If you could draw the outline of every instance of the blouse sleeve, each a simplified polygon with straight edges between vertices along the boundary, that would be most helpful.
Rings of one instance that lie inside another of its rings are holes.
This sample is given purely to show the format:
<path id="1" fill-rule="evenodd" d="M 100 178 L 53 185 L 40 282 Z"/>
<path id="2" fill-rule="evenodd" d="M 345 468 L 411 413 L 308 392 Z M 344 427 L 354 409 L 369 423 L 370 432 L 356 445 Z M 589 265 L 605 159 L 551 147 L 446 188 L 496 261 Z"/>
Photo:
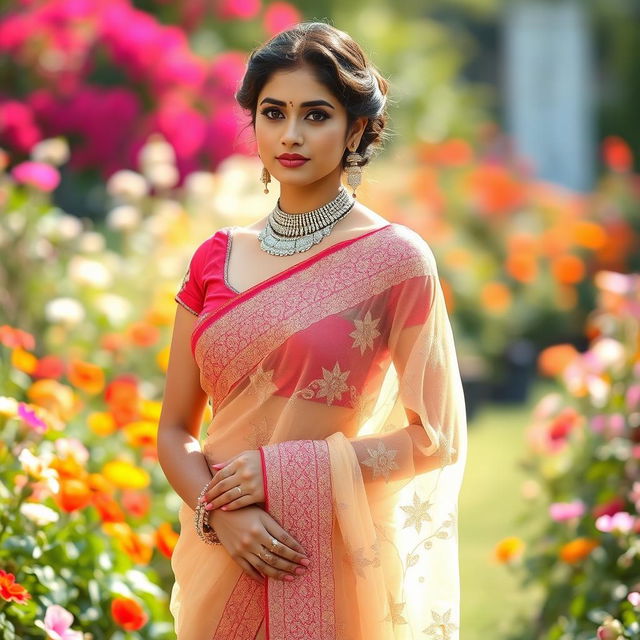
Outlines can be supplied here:
<path id="1" fill-rule="evenodd" d="M 205 288 L 203 281 L 204 266 L 205 266 L 210 245 L 209 239 L 198 246 L 191 258 L 180 287 L 174 298 L 179 304 L 195 315 L 198 315 L 202 310 L 204 304 Z"/>

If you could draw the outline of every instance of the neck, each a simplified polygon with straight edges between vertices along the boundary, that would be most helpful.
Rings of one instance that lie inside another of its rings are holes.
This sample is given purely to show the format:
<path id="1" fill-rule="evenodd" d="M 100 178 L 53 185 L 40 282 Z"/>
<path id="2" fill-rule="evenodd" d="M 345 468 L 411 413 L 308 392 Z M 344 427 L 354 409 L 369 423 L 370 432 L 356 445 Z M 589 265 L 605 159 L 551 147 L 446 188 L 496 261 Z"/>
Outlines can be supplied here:
<path id="1" fill-rule="evenodd" d="M 280 195 L 280 207 L 284 213 L 293 215 L 307 212 L 319 208 L 332 200 L 338 195 L 341 183 L 339 179 L 321 184 L 299 186 L 301 185 L 281 184 Z"/>

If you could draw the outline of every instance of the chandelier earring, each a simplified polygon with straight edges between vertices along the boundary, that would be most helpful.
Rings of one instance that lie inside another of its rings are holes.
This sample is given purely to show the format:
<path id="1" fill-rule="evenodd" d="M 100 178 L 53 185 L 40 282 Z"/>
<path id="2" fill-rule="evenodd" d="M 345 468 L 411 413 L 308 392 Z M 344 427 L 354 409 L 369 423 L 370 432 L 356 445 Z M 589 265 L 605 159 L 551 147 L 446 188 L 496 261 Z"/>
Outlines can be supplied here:
<path id="1" fill-rule="evenodd" d="M 264 193 L 266 194 L 270 193 L 269 192 L 267 184 L 271 181 L 271 177 L 269 172 L 266 167 L 263 166 L 261 180 L 264 184 L 265 186 Z"/>
<path id="2" fill-rule="evenodd" d="M 346 164 L 347 182 L 352 188 L 352 194 L 355 199 L 356 196 L 356 189 L 361 183 L 362 167 L 360 166 L 364 159 L 364 157 L 354 149 L 349 154 L 346 159 Z"/>

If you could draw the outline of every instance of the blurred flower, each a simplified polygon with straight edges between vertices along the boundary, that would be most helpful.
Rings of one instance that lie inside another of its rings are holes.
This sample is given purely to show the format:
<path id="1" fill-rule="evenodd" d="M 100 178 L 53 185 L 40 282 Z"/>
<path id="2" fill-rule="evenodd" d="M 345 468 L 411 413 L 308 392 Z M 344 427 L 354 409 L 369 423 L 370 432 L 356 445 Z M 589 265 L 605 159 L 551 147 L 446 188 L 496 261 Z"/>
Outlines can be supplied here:
<path id="1" fill-rule="evenodd" d="M 597 640 L 624 640 L 624 628 L 620 621 L 609 615 L 605 622 L 597 628 Z"/>
<path id="2" fill-rule="evenodd" d="M 19 604 L 26 604 L 31 597 L 31 596 L 23 586 L 15 582 L 15 578 L 14 574 L 5 572 L 4 570 L 0 569 L 0 598 L 9 602 L 15 602 Z"/>
<path id="3" fill-rule="evenodd" d="M 59 356 L 53 355 L 46 355 L 38 360 L 36 367 L 31 374 L 34 379 L 48 379 L 57 380 L 64 374 L 66 367 L 65 363 Z"/>
<path id="4" fill-rule="evenodd" d="M 85 320 L 85 312 L 83 307 L 77 300 L 67 297 L 59 297 L 49 301 L 45 305 L 45 316 L 48 322 L 52 324 L 64 324 L 70 326 L 76 326 Z"/>
<path id="5" fill-rule="evenodd" d="M 604 503 L 599 504 L 593 507 L 591 514 L 594 519 L 596 519 L 603 515 L 608 515 L 612 516 L 616 513 L 624 509 L 624 502 L 621 498 L 616 496 L 612 499 Z"/>
<path id="6" fill-rule="evenodd" d="M 15 417 L 18 413 L 19 405 L 18 401 L 14 398 L 9 397 L 5 396 L 0 396 L 0 415 L 11 418 Z"/>
<path id="7" fill-rule="evenodd" d="M 134 202 L 138 201 L 148 194 L 148 185 L 144 177 L 138 173 L 130 170 L 120 170 L 115 173 L 108 179 L 106 187 L 108 194 L 123 201 Z"/>
<path id="8" fill-rule="evenodd" d="M 215 10 L 217 17 L 225 19 L 232 19 L 249 20 L 255 18 L 260 11 L 261 7 L 261 0 L 215 0 Z"/>
<path id="9" fill-rule="evenodd" d="M 135 600 L 124 597 L 115 597 L 111 604 L 111 613 L 114 620 L 121 627 L 128 631 L 136 631 L 145 625 L 149 618 L 142 608 Z"/>
<path id="10" fill-rule="evenodd" d="M 627 596 L 627 600 L 635 607 L 640 607 L 640 592 L 635 591 L 631 591 Z"/>
<path id="11" fill-rule="evenodd" d="M 117 501 L 108 493 L 97 492 L 93 494 L 92 502 L 99 514 L 102 521 L 105 522 L 125 522 L 125 515 Z"/>
<path id="12" fill-rule="evenodd" d="M 0 136 L 3 142 L 13 148 L 21 152 L 26 152 L 33 147 L 41 137 L 41 132 L 32 109 L 27 105 L 15 100 L 7 100 L 5 101 L 0 101 Z"/>
<path id="13" fill-rule="evenodd" d="M 34 430 L 40 433 L 44 433 L 47 429 L 47 423 L 41 418 L 38 415 L 35 407 L 29 406 L 23 403 L 19 403 L 17 416 L 21 418 L 22 422 L 26 424 Z"/>
<path id="14" fill-rule="evenodd" d="M 287 2 L 277 0 L 269 4 L 264 13 L 263 23 L 263 27 L 268 37 L 270 37 L 302 21 L 302 15 L 295 6 Z"/>
<path id="15" fill-rule="evenodd" d="M 156 446 L 157 442 L 157 431 L 158 427 L 157 423 L 146 421 L 142 421 L 138 422 L 134 422 L 127 425 L 123 428 L 123 431 L 128 444 L 133 447 L 148 446 Z"/>
<path id="16" fill-rule="evenodd" d="M 600 543 L 596 540 L 583 537 L 579 537 L 562 546 L 559 553 L 560 558 L 565 562 L 569 564 L 574 564 L 580 561 L 589 555 Z"/>
<path id="17" fill-rule="evenodd" d="M 585 266 L 582 260 L 574 255 L 566 254 L 555 257 L 551 259 L 551 272 L 557 281 L 564 284 L 574 284 L 581 281 L 585 275 Z"/>
<path id="18" fill-rule="evenodd" d="M 116 326 L 122 325 L 131 314 L 132 306 L 131 302 L 122 296 L 111 293 L 102 293 L 94 300 L 94 306 L 108 318 L 111 325 Z M 105 341 L 105 346 L 102 348 L 109 348 L 106 345 L 110 334 L 103 334 L 101 339 Z M 122 336 L 120 340 L 122 347 L 126 343 Z"/>
<path id="19" fill-rule="evenodd" d="M 105 400 L 109 406 L 110 411 L 119 427 L 130 422 L 136 421 L 139 417 L 139 395 L 137 381 L 132 375 L 121 374 L 109 383 L 105 390 Z"/>
<path id="20" fill-rule="evenodd" d="M 70 154 L 68 145 L 66 139 L 59 137 L 42 140 L 32 147 L 30 153 L 31 157 L 35 162 L 46 163 L 55 166 L 60 166 L 67 162 Z"/>
<path id="21" fill-rule="evenodd" d="M 85 231 L 78 240 L 78 249 L 83 252 L 88 253 L 97 253 L 102 251 L 105 249 L 106 243 L 105 236 L 99 232 L 93 231 Z"/>
<path id="22" fill-rule="evenodd" d="M 174 164 L 176 159 L 175 151 L 171 145 L 166 140 L 162 134 L 155 133 L 150 135 L 147 141 L 140 150 L 138 156 L 138 162 L 143 172 L 148 168 L 156 164 Z"/>
<path id="23" fill-rule="evenodd" d="M 60 486 L 60 491 L 55 497 L 58 506 L 66 512 L 73 512 L 87 507 L 92 501 L 92 494 L 89 488 L 85 482 L 78 479 L 68 478 L 61 481 Z"/>
<path id="24" fill-rule="evenodd" d="M 138 489 L 147 487 L 150 482 L 149 474 L 143 469 L 123 460 L 115 460 L 104 464 L 102 472 L 106 478 L 116 486 L 125 489 Z"/>
<path id="25" fill-rule="evenodd" d="M 102 263 L 96 260 L 91 260 L 84 257 L 76 255 L 71 258 L 68 265 L 68 273 L 71 280 L 75 283 L 80 285 L 84 285 L 100 289 L 105 289 L 111 286 L 113 281 L 112 272 Z"/>
<path id="26" fill-rule="evenodd" d="M 625 511 L 619 511 L 612 516 L 610 515 L 603 515 L 596 519 L 595 526 L 599 531 L 606 532 L 611 532 L 616 531 L 622 533 L 627 533 L 633 530 L 635 522 L 635 518 Z"/>
<path id="27" fill-rule="evenodd" d="M 142 219 L 142 215 L 140 211 L 136 206 L 130 205 L 119 205 L 109 211 L 106 217 L 106 224 L 108 228 L 125 232 L 135 230 L 139 226 Z"/>
<path id="28" fill-rule="evenodd" d="M 30 374 L 37 368 L 37 357 L 17 346 L 11 353 L 11 366 L 15 369 Z"/>
<path id="29" fill-rule="evenodd" d="M 608 136 L 603 140 L 602 147 L 602 153 L 605 164 L 613 171 L 621 172 L 625 172 L 631 169 L 633 162 L 632 152 L 628 144 L 620 136 Z"/>
<path id="30" fill-rule="evenodd" d="M 89 451 L 83 443 L 78 438 L 70 437 L 58 438 L 55 442 L 55 447 L 58 457 L 65 459 L 70 458 L 77 462 L 80 465 L 85 465 L 89 460 L 90 455 Z"/>
<path id="31" fill-rule="evenodd" d="M 136 322 L 129 326 L 127 330 L 127 336 L 131 343 L 132 344 L 139 347 L 148 347 L 156 344 L 160 337 L 160 332 L 158 328 L 145 322 L 142 321 Z"/>
<path id="32" fill-rule="evenodd" d="M 60 181 L 60 173 L 53 167 L 45 163 L 27 161 L 17 165 L 13 169 L 11 174 L 17 182 L 31 186 L 42 191 L 49 192 L 55 189 L 58 185 Z"/>
<path id="33" fill-rule="evenodd" d="M 136 518 L 142 518 L 146 516 L 151 506 L 151 499 L 148 493 L 129 489 L 125 489 L 122 493 L 122 504 L 125 510 L 132 516 Z"/>
<path id="34" fill-rule="evenodd" d="M 536 420 L 543 420 L 551 418 L 554 415 L 558 413 L 565 403 L 565 400 L 561 394 L 557 392 L 553 392 L 545 395 L 540 399 L 534 408 L 533 413 L 533 418 Z M 550 347 L 551 350 L 554 347 Z"/>
<path id="35" fill-rule="evenodd" d="M 156 362 L 160 370 L 164 373 L 166 373 L 168 368 L 168 364 L 170 352 L 170 347 L 168 346 L 162 349 L 157 353 L 156 358 Z"/>
<path id="36" fill-rule="evenodd" d="M 112 415 L 107 412 L 91 412 L 87 419 L 88 425 L 91 431 L 97 435 L 102 436 L 106 436 L 115 432 L 118 428 Z"/>
<path id="37" fill-rule="evenodd" d="M 31 351 L 35 348 L 35 340 L 33 335 L 23 330 L 6 325 L 0 325 L 0 344 L 11 349 L 18 347 Z"/>
<path id="38" fill-rule="evenodd" d="M 550 516 L 554 521 L 559 522 L 581 517 L 585 511 L 585 504 L 580 500 L 576 500 L 572 502 L 559 502 L 551 504 L 549 510 Z"/>
<path id="39" fill-rule="evenodd" d="M 640 408 L 640 384 L 630 384 L 626 391 L 625 398 L 626 405 L 628 410 L 632 410 Z"/>
<path id="40" fill-rule="evenodd" d="M 520 559 L 520 558 L 524 552 L 525 545 L 522 539 L 515 536 L 510 536 L 499 541 L 494 550 L 494 556 L 497 561 L 503 563 L 508 563 Z"/>
<path id="41" fill-rule="evenodd" d="M 573 228 L 574 234 L 574 241 L 579 245 L 592 250 L 596 250 L 602 247 L 606 241 L 606 232 L 601 225 L 595 222 L 587 220 L 577 221 Z"/>
<path id="42" fill-rule="evenodd" d="M 42 379 L 35 382 L 27 389 L 27 396 L 32 403 L 46 409 L 63 421 L 67 421 L 74 416 L 78 407 L 76 403 L 76 397 L 72 388 L 55 380 L 49 379 Z"/>
<path id="43" fill-rule="evenodd" d="M 59 489 L 58 472 L 50 466 L 53 460 L 53 456 L 48 453 L 42 453 L 38 456 L 34 455 L 30 450 L 25 448 L 19 453 L 18 458 L 23 471 L 36 480 L 44 480 L 51 493 L 57 493 Z"/>
<path id="44" fill-rule="evenodd" d="M 481 288 L 480 296 L 483 308 L 490 313 L 499 315 L 505 313 L 511 306 L 512 297 L 509 288 L 504 284 L 500 282 L 489 282 Z"/>
<path id="45" fill-rule="evenodd" d="M 97 365 L 76 359 L 72 359 L 69 365 L 67 376 L 71 384 L 88 394 L 94 395 L 101 392 L 104 388 L 105 382 L 105 378 L 103 370 Z"/>
<path id="46" fill-rule="evenodd" d="M 169 523 L 164 522 L 160 525 L 156 531 L 156 545 L 159 551 L 166 557 L 171 558 L 174 549 L 180 535 L 174 531 Z"/>
<path id="47" fill-rule="evenodd" d="M 33 502 L 26 502 L 20 505 L 20 513 L 29 520 L 35 523 L 39 528 L 55 522 L 59 521 L 59 514 L 51 508 L 41 504 Z"/>
<path id="48" fill-rule="evenodd" d="M 160 164 L 159 163 L 151 166 L 145 170 L 145 175 L 151 184 L 158 189 L 169 189 L 175 186 L 179 180 L 179 173 L 176 167 L 170 164 Z"/>
<path id="49" fill-rule="evenodd" d="M 44 621 L 44 628 L 47 634 L 48 640 L 83 640 L 84 634 L 80 631 L 75 631 L 70 628 L 73 623 L 74 617 L 72 614 L 60 605 L 49 605 L 46 610 Z"/>
<path id="50" fill-rule="evenodd" d="M 593 341 L 585 357 L 589 358 L 592 366 L 592 370 L 599 373 L 610 369 L 614 373 L 620 373 L 624 370 L 627 357 L 625 347 L 620 341 L 605 336 Z"/>

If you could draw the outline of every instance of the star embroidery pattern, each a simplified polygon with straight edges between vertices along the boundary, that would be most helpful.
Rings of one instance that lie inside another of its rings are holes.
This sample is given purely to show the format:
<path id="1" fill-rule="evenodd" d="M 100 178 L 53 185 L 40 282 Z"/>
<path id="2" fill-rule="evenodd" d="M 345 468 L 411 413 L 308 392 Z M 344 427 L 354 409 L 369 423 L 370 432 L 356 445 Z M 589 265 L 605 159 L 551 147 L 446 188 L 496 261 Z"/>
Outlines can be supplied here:
<path id="1" fill-rule="evenodd" d="M 257 395 L 260 401 L 265 401 L 278 387 L 272 381 L 274 369 L 263 371 L 261 364 L 254 373 L 250 375 L 250 383 L 248 391 L 251 395 Z"/>
<path id="2" fill-rule="evenodd" d="M 267 444 L 271 435 L 271 431 L 266 416 L 261 416 L 258 422 L 251 422 L 250 425 L 251 429 L 249 434 L 247 434 L 245 440 L 249 442 L 251 449 L 256 449 Z"/>
<path id="3" fill-rule="evenodd" d="M 366 576 L 364 569 L 373 564 L 373 561 L 364 556 L 364 547 L 360 547 L 354 551 L 355 550 L 348 550 L 344 556 L 346 560 L 360 577 L 365 578 Z"/>
<path id="4" fill-rule="evenodd" d="M 394 625 L 404 624 L 408 624 L 406 619 L 405 619 L 402 614 L 406 603 L 402 602 L 395 602 L 391 593 L 388 591 L 388 600 L 390 611 L 385 620 L 391 620 Z"/>
<path id="5" fill-rule="evenodd" d="M 433 504 L 428 501 L 421 502 L 420 498 L 416 492 L 414 492 L 412 505 L 407 505 L 399 507 L 408 515 L 408 517 L 402 528 L 413 526 L 419 534 L 420 532 L 423 521 L 432 521 L 431 517 L 429 513 L 429 508 Z"/>
<path id="6" fill-rule="evenodd" d="M 316 385 L 319 387 L 315 397 L 326 397 L 328 405 L 331 405 L 336 398 L 340 400 L 343 392 L 348 391 L 350 387 L 346 384 L 346 380 L 351 370 L 341 371 L 339 363 L 336 362 L 332 371 L 326 369 L 322 366 L 323 378 L 319 378 L 311 382 L 309 386 Z M 308 393 L 302 396 L 309 398 Z M 310 397 L 314 397 L 312 392 Z"/>
<path id="7" fill-rule="evenodd" d="M 372 319 L 370 310 L 369 312 L 368 310 L 363 320 L 357 319 L 353 321 L 356 326 L 355 330 L 348 335 L 354 338 L 354 343 L 352 344 L 352 348 L 360 348 L 361 356 L 367 348 L 371 348 L 373 351 L 373 342 L 376 337 L 381 335 L 376 326 L 380 320 L 380 318 Z"/>
<path id="8" fill-rule="evenodd" d="M 438 640 L 451 640 L 451 633 L 458 629 L 457 625 L 450 621 L 451 613 L 451 609 L 448 609 L 442 616 L 433 610 L 431 610 L 433 622 L 430 626 L 423 630 L 429 637 Z"/>
<path id="9" fill-rule="evenodd" d="M 388 449 L 383 442 L 379 439 L 377 449 L 372 449 L 367 446 L 367 451 L 370 457 L 361 463 L 372 468 L 374 479 L 379 476 L 383 476 L 387 484 L 389 480 L 389 475 L 392 470 L 401 468 L 396 464 L 395 457 L 399 450 Z"/>

